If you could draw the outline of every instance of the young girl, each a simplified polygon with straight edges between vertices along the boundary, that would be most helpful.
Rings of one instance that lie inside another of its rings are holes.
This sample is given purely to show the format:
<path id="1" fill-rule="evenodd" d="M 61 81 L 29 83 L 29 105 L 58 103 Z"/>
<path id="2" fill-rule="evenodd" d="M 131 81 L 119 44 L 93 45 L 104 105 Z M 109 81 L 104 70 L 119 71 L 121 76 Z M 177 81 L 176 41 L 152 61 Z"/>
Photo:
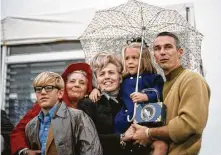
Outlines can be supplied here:
<path id="1" fill-rule="evenodd" d="M 152 63 L 151 58 L 150 51 L 149 51 L 147 46 L 144 46 L 143 49 L 141 60 L 140 69 L 140 73 L 138 81 L 138 92 L 135 92 L 136 83 L 137 77 L 139 59 L 141 43 L 137 42 L 133 42 L 128 45 L 129 46 L 124 47 L 122 52 L 123 60 L 123 68 L 124 66 L 123 75 L 124 75 L 120 90 L 120 96 L 121 96 L 124 103 L 123 107 L 120 111 L 115 118 L 115 132 L 118 133 L 123 133 L 127 130 L 130 125 L 130 124 L 127 120 L 127 115 L 129 115 L 131 119 L 132 118 L 134 109 L 134 103 L 147 102 L 157 102 L 157 97 L 156 93 L 151 91 L 149 92 L 142 93 L 140 92 L 144 89 L 151 88 L 155 88 L 158 92 L 160 96 L 160 99 L 162 99 L 162 90 L 164 81 L 163 80 L 162 76 L 158 74 L 156 74 L 156 70 Z"/>

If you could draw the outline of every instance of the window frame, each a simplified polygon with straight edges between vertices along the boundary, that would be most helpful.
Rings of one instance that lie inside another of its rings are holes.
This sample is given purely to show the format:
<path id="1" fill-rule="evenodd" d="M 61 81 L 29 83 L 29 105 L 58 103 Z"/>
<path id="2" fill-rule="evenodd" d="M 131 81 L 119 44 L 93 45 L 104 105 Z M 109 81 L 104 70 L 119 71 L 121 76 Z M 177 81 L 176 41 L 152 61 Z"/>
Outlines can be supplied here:
<path id="1" fill-rule="evenodd" d="M 76 60 L 80 60 L 85 59 L 84 53 L 82 49 L 75 49 L 72 51 L 53 52 L 53 51 L 49 53 L 31 54 L 24 54 L 14 55 L 10 55 L 10 46 L 2 46 L 2 51 L 1 74 L 1 82 L 2 89 L 0 89 L 1 103 L 1 105 L 0 103 L 1 109 L 5 110 L 5 106 L 6 90 L 7 71 L 7 69 L 8 65 L 15 64 L 33 63 L 38 62 L 48 62 L 57 61 Z"/>

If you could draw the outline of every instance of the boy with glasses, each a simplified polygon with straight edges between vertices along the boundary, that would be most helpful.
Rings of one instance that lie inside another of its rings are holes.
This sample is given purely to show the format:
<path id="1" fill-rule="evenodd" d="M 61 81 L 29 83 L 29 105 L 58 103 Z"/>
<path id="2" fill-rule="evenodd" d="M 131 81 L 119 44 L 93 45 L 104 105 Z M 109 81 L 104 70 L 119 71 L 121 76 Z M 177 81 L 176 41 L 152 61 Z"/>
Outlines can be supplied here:
<path id="1" fill-rule="evenodd" d="M 90 118 L 83 112 L 77 109 L 67 108 L 65 104 L 61 101 L 64 91 L 64 82 L 62 78 L 59 74 L 52 72 L 42 72 L 34 79 L 33 85 L 37 98 L 37 102 L 41 108 L 41 112 L 27 124 L 25 131 L 27 141 L 29 144 L 29 149 L 23 151 L 25 155 L 38 154 L 57 155 L 89 155 L 93 154 L 98 155 L 102 154 L 102 150 L 95 126 Z"/>

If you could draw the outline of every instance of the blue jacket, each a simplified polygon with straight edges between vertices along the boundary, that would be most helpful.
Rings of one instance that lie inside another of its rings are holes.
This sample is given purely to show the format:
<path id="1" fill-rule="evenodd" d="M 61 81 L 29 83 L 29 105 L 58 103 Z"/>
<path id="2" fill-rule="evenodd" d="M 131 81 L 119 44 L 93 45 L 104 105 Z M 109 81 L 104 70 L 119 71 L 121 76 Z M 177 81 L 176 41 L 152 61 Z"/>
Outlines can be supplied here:
<path id="1" fill-rule="evenodd" d="M 124 105 L 116 116 L 115 119 L 115 133 L 122 133 L 126 131 L 130 124 L 128 123 L 127 119 L 127 115 L 130 115 L 130 119 L 133 116 L 134 104 L 131 99 L 130 96 L 131 93 L 135 92 L 136 83 L 137 75 L 132 75 L 134 76 L 127 75 L 123 80 L 120 90 L 120 96 L 122 97 L 123 105 Z M 161 75 L 157 74 L 142 73 L 139 77 L 138 88 L 138 92 L 140 92 L 144 89 L 151 88 L 155 88 L 158 92 L 160 96 L 160 100 L 162 100 L 162 92 L 164 81 Z M 147 102 L 155 102 L 157 101 L 157 97 L 155 92 L 145 92 L 148 97 L 149 101 Z"/>

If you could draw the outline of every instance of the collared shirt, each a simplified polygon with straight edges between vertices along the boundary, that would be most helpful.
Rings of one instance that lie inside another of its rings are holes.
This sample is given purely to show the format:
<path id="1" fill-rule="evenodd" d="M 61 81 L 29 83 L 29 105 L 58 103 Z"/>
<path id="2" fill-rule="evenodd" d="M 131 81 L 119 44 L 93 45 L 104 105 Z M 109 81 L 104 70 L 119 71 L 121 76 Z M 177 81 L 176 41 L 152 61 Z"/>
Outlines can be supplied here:
<path id="1" fill-rule="evenodd" d="M 55 112 L 57 108 L 57 104 L 58 106 L 57 102 L 48 112 L 44 117 L 44 115 L 42 111 L 39 113 L 38 118 L 40 122 L 39 138 L 41 146 L 41 154 L 44 155 L 45 155 L 46 143 L 47 143 L 48 133 L 49 127 L 50 129 L 51 119 L 52 119 Z"/>
<path id="2" fill-rule="evenodd" d="M 166 97 L 172 87 L 176 80 L 179 76 L 185 69 L 181 66 L 178 67 L 171 72 L 167 75 L 166 76 L 166 82 L 164 83 L 163 92 L 163 99 L 164 101 Z"/>
<path id="3" fill-rule="evenodd" d="M 111 95 L 103 91 L 101 94 L 101 96 L 104 95 L 108 100 L 111 99 L 115 101 L 117 103 L 118 103 L 117 96 L 115 95 Z"/>

